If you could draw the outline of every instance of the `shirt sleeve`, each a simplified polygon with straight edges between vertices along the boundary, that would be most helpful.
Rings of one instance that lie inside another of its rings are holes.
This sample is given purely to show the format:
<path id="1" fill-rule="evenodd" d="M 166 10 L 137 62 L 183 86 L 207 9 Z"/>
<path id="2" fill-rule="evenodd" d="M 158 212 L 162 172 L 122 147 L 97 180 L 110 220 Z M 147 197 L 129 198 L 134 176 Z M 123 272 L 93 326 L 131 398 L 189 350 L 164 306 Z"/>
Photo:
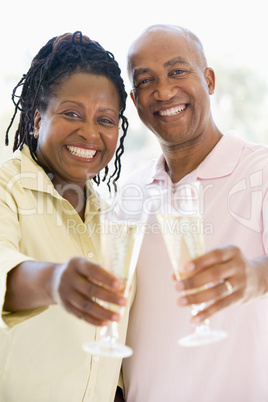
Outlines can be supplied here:
<path id="1" fill-rule="evenodd" d="M 47 307 L 39 308 L 25 311 L 13 312 L 5 312 L 3 309 L 5 299 L 8 273 L 16 266 L 25 261 L 34 260 L 31 257 L 24 254 L 20 251 L 20 247 L 21 233 L 16 202 L 4 187 L 0 184 L 0 223 L 1 221 L 0 230 L 0 307 L 1 311 L 0 320 L 0 328 L 9 328 L 33 316 L 34 316 L 47 309 Z"/>

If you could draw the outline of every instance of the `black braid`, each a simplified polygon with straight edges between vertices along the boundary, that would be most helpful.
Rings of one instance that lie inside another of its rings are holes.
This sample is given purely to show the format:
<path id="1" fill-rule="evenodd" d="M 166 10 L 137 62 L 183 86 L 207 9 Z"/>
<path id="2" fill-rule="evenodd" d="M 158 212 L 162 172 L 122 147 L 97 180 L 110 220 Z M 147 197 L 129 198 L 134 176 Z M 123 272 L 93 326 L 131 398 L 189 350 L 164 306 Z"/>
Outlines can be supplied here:
<path id="1" fill-rule="evenodd" d="M 12 100 L 15 106 L 15 110 L 10 123 L 6 131 L 5 144 L 9 145 L 9 139 L 8 135 L 19 110 L 20 118 L 13 145 L 13 152 L 17 149 L 22 149 L 24 144 L 28 146 L 32 157 L 36 162 L 46 170 L 37 159 L 36 151 L 37 147 L 37 139 L 33 136 L 34 124 L 34 114 L 37 109 L 41 112 L 45 112 L 50 98 L 54 93 L 54 89 L 61 81 L 64 78 L 75 72 L 85 72 L 105 76 L 112 80 L 118 92 L 120 100 L 120 111 L 121 127 L 123 132 L 120 138 L 118 147 L 115 154 L 114 171 L 108 179 L 108 166 L 105 167 L 104 174 L 102 181 L 108 180 L 107 185 L 110 187 L 111 178 L 116 189 L 116 182 L 119 178 L 121 170 L 121 157 L 124 151 L 124 140 L 127 133 L 128 126 L 128 122 L 124 114 L 127 96 L 123 80 L 121 76 L 121 71 L 112 53 L 106 50 L 97 42 L 90 40 L 87 36 L 83 36 L 81 32 L 78 31 L 72 34 L 66 34 L 50 39 L 45 46 L 41 48 L 37 55 L 33 59 L 30 69 L 21 79 L 12 92 Z M 99 185 L 100 183 L 100 173 L 92 179 Z M 21 94 L 17 94 L 22 87 Z"/>
<path id="2" fill-rule="evenodd" d="M 121 112 L 120 116 L 122 120 L 122 124 L 123 134 L 120 139 L 119 147 L 117 149 L 115 154 L 116 156 L 114 164 L 115 166 L 115 170 L 113 174 L 110 177 L 107 184 L 110 189 L 110 183 L 112 178 L 115 176 L 116 177 L 112 180 L 113 186 L 114 184 L 115 189 L 117 189 L 116 185 L 116 181 L 119 179 L 121 171 L 121 166 L 120 159 L 122 155 L 124 152 L 124 139 L 127 132 L 128 126 L 128 121 L 124 115 Z"/>

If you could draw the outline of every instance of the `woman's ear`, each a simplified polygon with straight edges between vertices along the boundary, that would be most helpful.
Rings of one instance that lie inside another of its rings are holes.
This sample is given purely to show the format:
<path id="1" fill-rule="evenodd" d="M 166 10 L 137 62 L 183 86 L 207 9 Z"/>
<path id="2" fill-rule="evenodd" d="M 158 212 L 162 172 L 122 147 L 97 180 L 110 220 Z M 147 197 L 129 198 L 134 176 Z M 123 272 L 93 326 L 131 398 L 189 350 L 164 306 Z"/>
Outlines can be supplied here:
<path id="1" fill-rule="evenodd" d="M 41 124 L 41 113 L 37 110 L 36 109 L 34 116 L 34 133 L 33 133 L 35 138 L 38 138 L 39 136 L 39 132 Z"/>

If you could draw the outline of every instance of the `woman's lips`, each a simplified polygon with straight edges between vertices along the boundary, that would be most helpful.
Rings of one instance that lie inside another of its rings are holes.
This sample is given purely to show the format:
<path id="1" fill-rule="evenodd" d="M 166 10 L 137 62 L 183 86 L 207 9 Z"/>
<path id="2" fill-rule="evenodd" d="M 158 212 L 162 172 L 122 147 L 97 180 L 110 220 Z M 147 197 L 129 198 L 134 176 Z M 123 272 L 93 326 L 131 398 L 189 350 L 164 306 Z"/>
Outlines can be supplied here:
<path id="1" fill-rule="evenodd" d="M 67 145 L 66 147 L 67 149 L 72 155 L 77 156 L 81 158 L 88 159 L 92 159 L 95 155 L 97 151 L 98 150 L 84 148 L 76 146 Z"/>

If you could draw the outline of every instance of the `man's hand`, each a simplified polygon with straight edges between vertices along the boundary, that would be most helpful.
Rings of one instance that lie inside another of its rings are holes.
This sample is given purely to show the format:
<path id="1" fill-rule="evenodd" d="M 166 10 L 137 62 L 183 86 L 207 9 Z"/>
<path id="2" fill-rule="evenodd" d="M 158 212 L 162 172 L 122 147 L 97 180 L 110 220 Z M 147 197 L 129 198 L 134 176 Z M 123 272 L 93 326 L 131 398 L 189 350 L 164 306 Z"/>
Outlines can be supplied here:
<path id="1" fill-rule="evenodd" d="M 187 263 L 184 268 L 184 272 L 188 276 L 181 280 L 177 281 L 176 288 L 180 293 L 178 304 L 181 306 L 209 302 L 208 307 L 191 319 L 193 323 L 197 323 L 208 318 L 218 311 L 233 304 L 244 303 L 259 297 L 268 292 L 268 257 L 263 257 L 257 260 L 247 261 L 238 248 L 234 246 L 227 246 L 209 252 Z"/>

